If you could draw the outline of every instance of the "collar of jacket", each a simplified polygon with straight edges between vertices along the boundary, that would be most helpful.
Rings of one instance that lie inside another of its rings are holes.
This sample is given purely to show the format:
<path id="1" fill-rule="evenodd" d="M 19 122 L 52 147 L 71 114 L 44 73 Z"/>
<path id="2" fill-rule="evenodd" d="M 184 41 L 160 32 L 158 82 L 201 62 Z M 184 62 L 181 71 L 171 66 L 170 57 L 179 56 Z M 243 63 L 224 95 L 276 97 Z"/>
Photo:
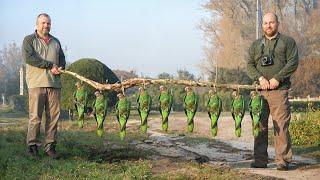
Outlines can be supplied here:
<path id="1" fill-rule="evenodd" d="M 267 38 L 264 34 L 263 37 L 263 38 L 269 40 L 278 39 L 280 37 L 280 33 L 278 31 L 277 34 L 274 36 L 270 38 L 272 39 Z"/>
<path id="2" fill-rule="evenodd" d="M 34 34 L 37 38 L 42 39 L 37 33 L 37 30 L 35 30 Z M 52 35 L 50 34 L 48 34 L 50 40 L 52 37 Z"/>

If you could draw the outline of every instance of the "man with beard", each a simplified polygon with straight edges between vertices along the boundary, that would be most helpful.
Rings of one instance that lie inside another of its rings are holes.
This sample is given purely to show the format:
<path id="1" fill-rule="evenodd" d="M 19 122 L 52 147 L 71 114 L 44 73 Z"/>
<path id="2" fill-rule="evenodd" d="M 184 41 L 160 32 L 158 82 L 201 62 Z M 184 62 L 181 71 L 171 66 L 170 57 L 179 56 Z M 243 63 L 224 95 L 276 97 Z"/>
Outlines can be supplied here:
<path id="1" fill-rule="evenodd" d="M 289 132 L 290 114 L 290 110 L 288 98 L 288 90 L 290 87 L 290 77 L 296 69 L 298 65 L 298 50 L 294 39 L 288 36 L 279 33 L 278 30 L 279 22 L 277 16 L 273 13 L 266 13 L 263 18 L 262 29 L 263 27 L 264 36 L 253 42 L 249 49 L 248 54 L 247 68 L 248 74 L 252 79 L 259 82 L 262 89 L 260 92 L 266 103 L 266 110 L 261 119 L 261 132 L 254 140 L 254 161 L 250 166 L 254 168 L 267 168 L 268 156 L 267 150 L 268 144 L 268 119 L 270 113 L 273 120 L 275 147 L 275 161 L 278 170 L 288 170 L 289 164 L 292 158 L 291 142 Z"/>
<path id="2" fill-rule="evenodd" d="M 65 68 L 65 57 L 59 40 L 50 34 L 49 34 L 51 26 L 51 19 L 49 15 L 45 13 L 42 13 L 38 15 L 36 22 L 36 30 L 33 34 L 29 35 L 24 38 L 22 50 L 24 59 L 26 62 L 26 78 L 29 94 L 29 120 L 27 138 L 27 144 L 29 147 L 29 153 L 34 159 L 39 160 L 40 158 L 38 148 L 41 144 L 39 137 L 40 133 L 41 121 L 43 112 L 44 110 L 46 119 L 45 124 L 45 143 L 44 147 L 45 155 L 55 159 L 57 159 L 61 156 L 55 150 L 57 131 L 58 121 L 60 114 L 60 95 L 61 89 L 60 74 L 60 70 Z"/>

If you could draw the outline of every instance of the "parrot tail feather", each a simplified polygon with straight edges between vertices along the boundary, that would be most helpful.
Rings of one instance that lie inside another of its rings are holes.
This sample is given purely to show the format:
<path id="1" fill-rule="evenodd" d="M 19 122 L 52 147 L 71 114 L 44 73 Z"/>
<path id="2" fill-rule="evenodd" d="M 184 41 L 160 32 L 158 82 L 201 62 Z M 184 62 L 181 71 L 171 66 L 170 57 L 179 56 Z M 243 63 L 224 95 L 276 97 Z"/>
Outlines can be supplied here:
<path id="1" fill-rule="evenodd" d="M 126 131 L 121 131 L 119 135 L 120 135 L 120 139 L 123 140 L 124 140 L 124 139 L 126 135 Z"/>
<path id="2" fill-rule="evenodd" d="M 79 128 L 83 128 L 84 124 L 84 121 L 83 120 L 79 120 L 78 123 Z"/>
<path id="3" fill-rule="evenodd" d="M 162 123 L 162 129 L 167 132 L 168 128 L 168 118 L 166 121 L 165 119 Z"/>
<path id="4" fill-rule="evenodd" d="M 242 136 L 241 135 L 241 128 L 235 130 L 235 135 L 238 137 Z"/>
<path id="5" fill-rule="evenodd" d="M 211 128 L 211 133 L 214 138 L 217 134 L 218 128 L 217 127 L 215 128 Z"/>
<path id="6" fill-rule="evenodd" d="M 254 129 L 253 131 L 253 135 L 254 137 L 258 137 L 259 133 L 260 133 L 260 129 Z"/>
<path id="7" fill-rule="evenodd" d="M 187 131 L 188 129 L 188 132 L 192 133 L 194 128 L 194 124 L 192 123 L 193 124 L 188 124 Z"/>
<path id="8" fill-rule="evenodd" d="M 102 129 L 98 129 L 96 133 L 97 133 L 97 136 L 102 137 L 104 134 L 104 130 Z"/>
<path id="9" fill-rule="evenodd" d="M 140 128 L 141 133 L 145 134 L 147 130 L 147 124 L 143 125 L 141 125 Z"/>

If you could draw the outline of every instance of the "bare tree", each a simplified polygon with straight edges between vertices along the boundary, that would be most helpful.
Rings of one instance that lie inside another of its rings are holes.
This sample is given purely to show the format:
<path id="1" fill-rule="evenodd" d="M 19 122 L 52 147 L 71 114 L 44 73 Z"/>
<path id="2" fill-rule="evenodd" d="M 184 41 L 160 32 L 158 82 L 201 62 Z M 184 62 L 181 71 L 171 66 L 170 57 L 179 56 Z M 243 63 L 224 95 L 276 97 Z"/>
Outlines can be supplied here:
<path id="1" fill-rule="evenodd" d="M 210 19 L 203 19 L 199 28 L 204 32 L 204 37 L 208 44 L 204 48 L 204 54 L 206 58 L 200 65 L 204 72 L 210 75 L 215 74 L 215 78 L 221 81 L 229 78 L 221 76 L 228 76 L 221 70 L 220 74 L 216 71 L 219 69 L 227 69 L 237 72 L 241 72 L 245 66 L 246 62 L 246 56 L 248 47 L 255 38 L 255 34 L 256 6 L 257 8 L 256 0 L 241 0 L 237 1 L 229 0 L 211 0 L 202 7 L 211 13 Z M 310 60 L 309 56 L 319 57 L 320 51 L 320 13 L 318 5 L 320 0 L 266 0 L 261 2 L 262 13 L 273 12 L 278 15 L 280 23 L 279 32 L 292 36 L 296 41 L 298 46 L 300 59 L 306 58 Z"/>
<path id="2" fill-rule="evenodd" d="M 18 44 L 14 43 L 10 43 L 12 44 L 6 45 L 0 50 L 0 63 L 1 61 L 0 68 L 0 84 L 2 84 L 2 88 L 0 88 L 0 93 L 3 93 L 5 96 L 13 94 L 18 94 L 19 90 L 18 88 L 19 86 L 19 78 L 18 80 L 19 70 L 20 66 L 24 63 L 21 52 L 21 48 L 16 45 Z"/>

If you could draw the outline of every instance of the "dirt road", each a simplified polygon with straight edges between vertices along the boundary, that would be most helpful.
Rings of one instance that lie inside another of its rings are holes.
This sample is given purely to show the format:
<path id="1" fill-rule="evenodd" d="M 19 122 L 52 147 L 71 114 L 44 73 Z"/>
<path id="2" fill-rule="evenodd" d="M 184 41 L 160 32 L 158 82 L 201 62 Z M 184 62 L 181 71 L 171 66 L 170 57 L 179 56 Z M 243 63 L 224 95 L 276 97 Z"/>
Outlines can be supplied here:
<path id="1" fill-rule="evenodd" d="M 234 134 L 234 123 L 230 115 L 226 115 L 226 114 L 219 119 L 218 128 L 218 135 L 212 139 L 210 132 L 210 122 L 206 113 L 198 113 L 195 118 L 195 125 L 194 132 L 191 134 L 186 132 L 186 119 L 183 113 L 172 113 L 169 119 L 169 131 L 166 133 L 161 131 L 161 123 L 160 116 L 156 114 L 149 116 L 149 127 L 148 132 L 149 138 L 142 143 L 135 142 L 138 148 L 149 149 L 158 152 L 161 156 L 152 157 L 164 161 L 164 157 L 174 159 L 177 161 L 195 161 L 203 163 L 207 163 L 215 165 L 226 166 L 236 169 L 240 171 L 272 177 L 287 179 L 320 179 L 320 164 L 315 160 L 298 156 L 294 156 L 294 162 L 290 166 L 290 170 L 285 172 L 276 170 L 276 167 L 273 161 L 274 155 L 274 147 L 268 147 L 268 153 L 270 158 L 270 162 L 267 169 L 254 169 L 249 167 L 252 160 L 253 138 L 251 131 L 251 121 L 249 116 L 245 116 L 242 125 L 242 136 L 238 138 Z M 138 126 L 139 122 L 136 117 L 132 117 L 129 122 L 129 128 L 136 127 Z M 272 128 L 271 122 L 268 128 Z"/>

